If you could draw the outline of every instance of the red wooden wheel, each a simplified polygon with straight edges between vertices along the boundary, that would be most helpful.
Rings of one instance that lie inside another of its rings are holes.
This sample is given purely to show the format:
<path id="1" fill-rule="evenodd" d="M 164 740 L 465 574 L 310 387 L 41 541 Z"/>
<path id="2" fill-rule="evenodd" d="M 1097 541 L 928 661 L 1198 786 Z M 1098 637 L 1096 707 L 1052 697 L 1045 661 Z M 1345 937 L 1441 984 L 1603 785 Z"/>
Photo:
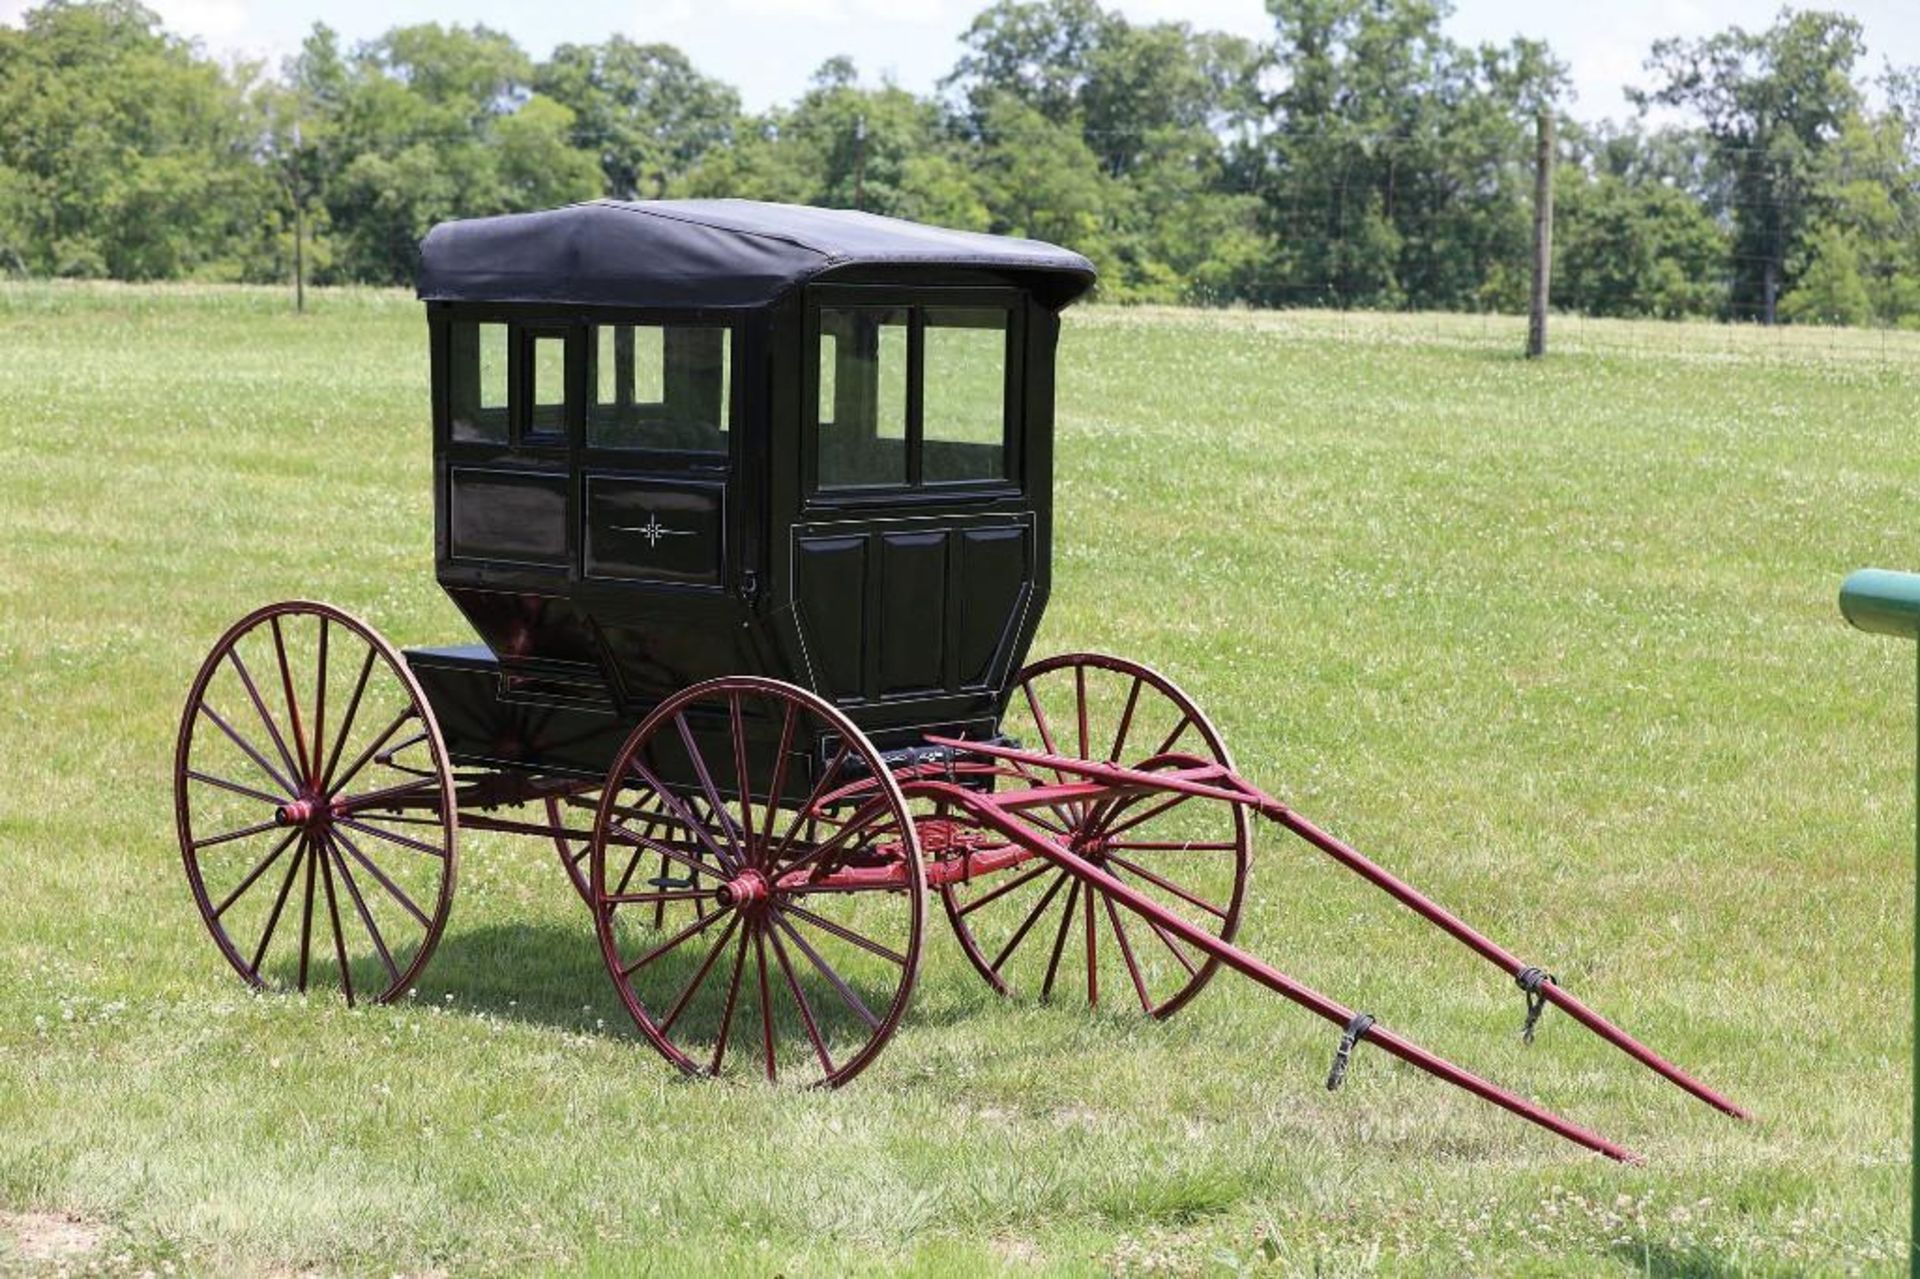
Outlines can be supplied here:
<path id="1" fill-rule="evenodd" d="M 898 1025 L 912 993 L 923 934 L 924 882 L 919 844 L 897 784 L 860 730 L 829 704 L 803 689 L 758 677 L 727 677 L 690 687 L 657 707 L 626 741 L 602 793 L 589 862 L 590 897 L 604 958 L 621 998 L 642 1032 L 669 1061 L 692 1074 L 763 1073 L 767 1078 L 827 1087 L 845 1083 L 871 1062 Z"/>
<path id="2" fill-rule="evenodd" d="M 1213 975 L 1218 963 L 1149 921 L 1124 910 L 1043 860 L 1033 859 L 988 875 L 942 885 L 947 914 L 971 963 L 997 992 L 1034 991 L 1046 999 L 1059 989 L 1083 992 L 1089 1003 L 1135 1004 L 1154 1017 L 1168 1017 L 1193 998 Z M 1244 808 L 1222 800 L 1178 795 L 1150 795 L 1060 805 L 1027 814 L 1054 837 L 1183 918 L 1229 942 L 1238 930 L 1250 864 L 1251 838 Z M 1001 730 L 1029 748 L 1057 756 L 1155 770 L 1210 764 L 1234 767 L 1223 741 L 1203 712 L 1169 680 L 1141 664 L 1105 655 L 1071 653 L 1037 662 L 1020 673 Z M 1084 780 L 1061 771 L 1013 762 L 1003 770 L 1001 790 Z M 989 848 L 1000 843 L 953 814 L 934 814 L 941 840 Z"/>
<path id="3" fill-rule="evenodd" d="M 352 1004 L 358 996 L 387 1002 L 407 991 L 428 960 L 445 926 L 457 872 L 457 819 L 452 780 L 438 728 L 419 686 L 397 652 L 366 624 L 329 605 L 298 601 L 267 605 L 239 620 L 215 645 L 193 682 L 178 734 L 175 765 L 175 818 L 187 878 L 202 919 L 229 965 L 254 987 L 294 986 L 303 991 L 323 972 Z"/>

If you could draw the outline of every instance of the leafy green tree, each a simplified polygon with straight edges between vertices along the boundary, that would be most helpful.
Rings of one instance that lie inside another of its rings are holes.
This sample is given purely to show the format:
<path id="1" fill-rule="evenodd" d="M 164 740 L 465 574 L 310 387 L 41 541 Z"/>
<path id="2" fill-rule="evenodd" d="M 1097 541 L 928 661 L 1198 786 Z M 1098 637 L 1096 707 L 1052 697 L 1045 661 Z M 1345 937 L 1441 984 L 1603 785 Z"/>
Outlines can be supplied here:
<path id="1" fill-rule="evenodd" d="M 729 142 L 740 111 L 739 95 L 730 87 L 699 72 L 679 49 L 667 44 L 637 44 L 617 34 L 599 45 L 562 44 L 535 73 L 534 88 L 573 111 L 572 144 L 598 157 L 606 193 L 617 197 L 658 196 L 710 151 Z"/>
<path id="2" fill-rule="evenodd" d="M 130 279 L 245 276 L 258 261 L 264 210 L 272 204 L 272 189 L 252 157 L 256 120 L 243 86 L 253 69 L 239 66 L 231 76 L 180 39 L 164 34 L 154 13 L 129 0 L 57 0 L 26 12 L 20 29 L 0 28 L 0 215 L 6 259 L 38 274 L 99 275 Z"/>
<path id="3" fill-rule="evenodd" d="M 1723 274 L 1727 266 L 1727 237 L 1697 200 L 1671 185 L 1607 172 L 1591 175 L 1577 165 L 1566 165 L 1557 174 L 1555 198 L 1555 259 L 1551 301 L 1558 307 L 1598 316 L 1675 318 L 1713 313 L 1724 299 Z"/>
<path id="4" fill-rule="evenodd" d="M 1764 32 L 1735 27 L 1703 38 L 1657 41 L 1646 64 L 1654 87 L 1630 94 L 1643 110 L 1655 104 L 1688 109 L 1700 119 L 1729 178 L 1732 197 L 1722 209 L 1735 225 L 1734 278 L 1728 306 L 1733 317 L 1774 321 L 1778 297 L 1794 284 L 1789 264 L 1806 258 L 1797 251 L 1817 208 L 1815 189 L 1821 154 L 1859 110 L 1862 98 L 1852 70 L 1864 52 L 1860 23 L 1839 13 L 1788 9 Z"/>
<path id="5" fill-rule="evenodd" d="M 1830 223 L 1820 223 L 1809 230 L 1800 249 L 1796 286 L 1783 302 L 1780 310 L 1787 319 L 1829 325 L 1865 325 L 1872 317 L 1872 305 L 1854 238 L 1843 228 Z"/>
<path id="6" fill-rule="evenodd" d="M 1271 66 L 1282 86 L 1265 101 L 1269 121 L 1256 166 L 1275 254 L 1258 296 L 1268 302 L 1469 309 L 1488 304 L 1512 305 L 1518 292 L 1510 265 L 1525 260 L 1532 116 L 1564 93 L 1565 71 L 1541 44 L 1525 40 L 1468 48 L 1449 40 L 1442 28 L 1449 9 L 1435 0 L 1267 0 L 1277 31 Z"/>
<path id="7" fill-rule="evenodd" d="M 301 172 L 323 207 L 319 278 L 402 283 L 411 278 L 419 239 L 439 220 L 547 207 L 599 194 L 603 182 L 597 156 L 573 145 L 577 119 L 569 107 L 532 91 L 533 64 L 510 38 L 489 28 L 425 25 L 396 28 L 344 55 L 332 31 L 317 26 L 286 71 L 311 154 L 301 160 Z"/>

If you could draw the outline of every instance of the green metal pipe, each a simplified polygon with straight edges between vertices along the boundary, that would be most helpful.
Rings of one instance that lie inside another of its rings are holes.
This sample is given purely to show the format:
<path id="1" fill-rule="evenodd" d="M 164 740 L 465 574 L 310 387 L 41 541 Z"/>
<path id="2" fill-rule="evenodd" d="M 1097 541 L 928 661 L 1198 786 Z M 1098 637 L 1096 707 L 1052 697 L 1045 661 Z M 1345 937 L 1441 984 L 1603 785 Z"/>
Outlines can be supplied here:
<path id="1" fill-rule="evenodd" d="M 1920 640 L 1920 574 L 1877 569 L 1861 569 L 1848 576 L 1840 591 L 1840 608 L 1847 621 L 1863 631 Z M 1920 1147 L 1913 1154 L 1913 1179 L 1910 1185 L 1910 1273 L 1920 1274 Z M 1920 1137 L 1920 981 L 1916 981 L 1914 1007 L 1916 1031 L 1915 1057 L 1912 1081 L 1916 1137 Z M 1915 736 L 1916 815 L 1920 815 L 1920 727 Z M 1916 645 L 1916 723 L 1920 726 L 1920 645 Z M 1920 903 L 1920 826 L 1916 831 L 1916 900 Z M 1920 949 L 1920 920 L 1916 921 L 1916 946 Z"/>
<path id="2" fill-rule="evenodd" d="M 1869 568 L 1851 573 L 1843 583 L 1840 594 L 1840 608 L 1847 621 L 1863 631 L 1907 638 L 1920 638 L 1920 574 Z"/>

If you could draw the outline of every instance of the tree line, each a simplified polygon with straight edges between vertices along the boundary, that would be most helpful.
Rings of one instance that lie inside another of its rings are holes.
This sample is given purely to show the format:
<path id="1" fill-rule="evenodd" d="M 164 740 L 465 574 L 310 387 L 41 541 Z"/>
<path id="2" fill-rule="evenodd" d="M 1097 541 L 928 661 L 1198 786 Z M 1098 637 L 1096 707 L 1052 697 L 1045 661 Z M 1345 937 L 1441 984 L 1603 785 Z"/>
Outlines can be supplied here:
<path id="1" fill-rule="evenodd" d="M 409 282 L 419 239 L 434 222 L 597 198 L 740 197 L 844 207 L 1063 243 L 1093 258 L 1110 301 L 1516 311 L 1526 302 L 1535 117 L 1557 115 L 1555 307 L 1589 314 L 1920 326 L 1920 68 L 1868 69 L 1860 24 L 1840 12 L 1782 10 L 1769 27 L 1653 43 L 1626 121 L 1571 122 L 1567 69 L 1542 42 L 1467 45 L 1448 36 L 1446 0 L 1266 0 L 1274 33 L 1260 42 L 1171 22 L 1133 23 L 1094 0 L 994 0 L 965 30 L 952 68 L 931 95 L 865 82 L 847 57 L 826 61 L 797 101 L 757 113 L 673 46 L 613 36 L 598 44 L 561 44 L 542 62 L 486 26 L 409 25 L 352 45 L 320 23 L 281 68 L 218 62 L 133 0 L 49 0 L 0 33 L 0 273 L 43 276 L 272 281 L 290 279 L 297 245 L 312 282 Z"/>

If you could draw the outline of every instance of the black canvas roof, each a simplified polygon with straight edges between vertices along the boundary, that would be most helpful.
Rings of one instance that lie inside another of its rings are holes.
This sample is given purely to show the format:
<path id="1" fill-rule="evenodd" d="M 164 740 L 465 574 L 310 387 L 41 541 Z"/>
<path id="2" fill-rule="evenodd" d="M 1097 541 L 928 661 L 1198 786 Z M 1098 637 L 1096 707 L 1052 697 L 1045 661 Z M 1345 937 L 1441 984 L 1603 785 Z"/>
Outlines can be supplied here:
<path id="1" fill-rule="evenodd" d="M 904 265 L 985 269 L 1015 273 L 1049 305 L 1061 308 L 1089 289 L 1096 275 L 1087 258 L 1039 241 L 943 229 L 861 212 L 739 200 L 677 200 L 630 202 L 601 200 L 548 211 L 446 222 L 434 227 L 422 243 L 417 295 L 427 301 L 541 302 L 639 307 L 752 307 L 765 305 L 797 285 L 844 267 Z"/>

